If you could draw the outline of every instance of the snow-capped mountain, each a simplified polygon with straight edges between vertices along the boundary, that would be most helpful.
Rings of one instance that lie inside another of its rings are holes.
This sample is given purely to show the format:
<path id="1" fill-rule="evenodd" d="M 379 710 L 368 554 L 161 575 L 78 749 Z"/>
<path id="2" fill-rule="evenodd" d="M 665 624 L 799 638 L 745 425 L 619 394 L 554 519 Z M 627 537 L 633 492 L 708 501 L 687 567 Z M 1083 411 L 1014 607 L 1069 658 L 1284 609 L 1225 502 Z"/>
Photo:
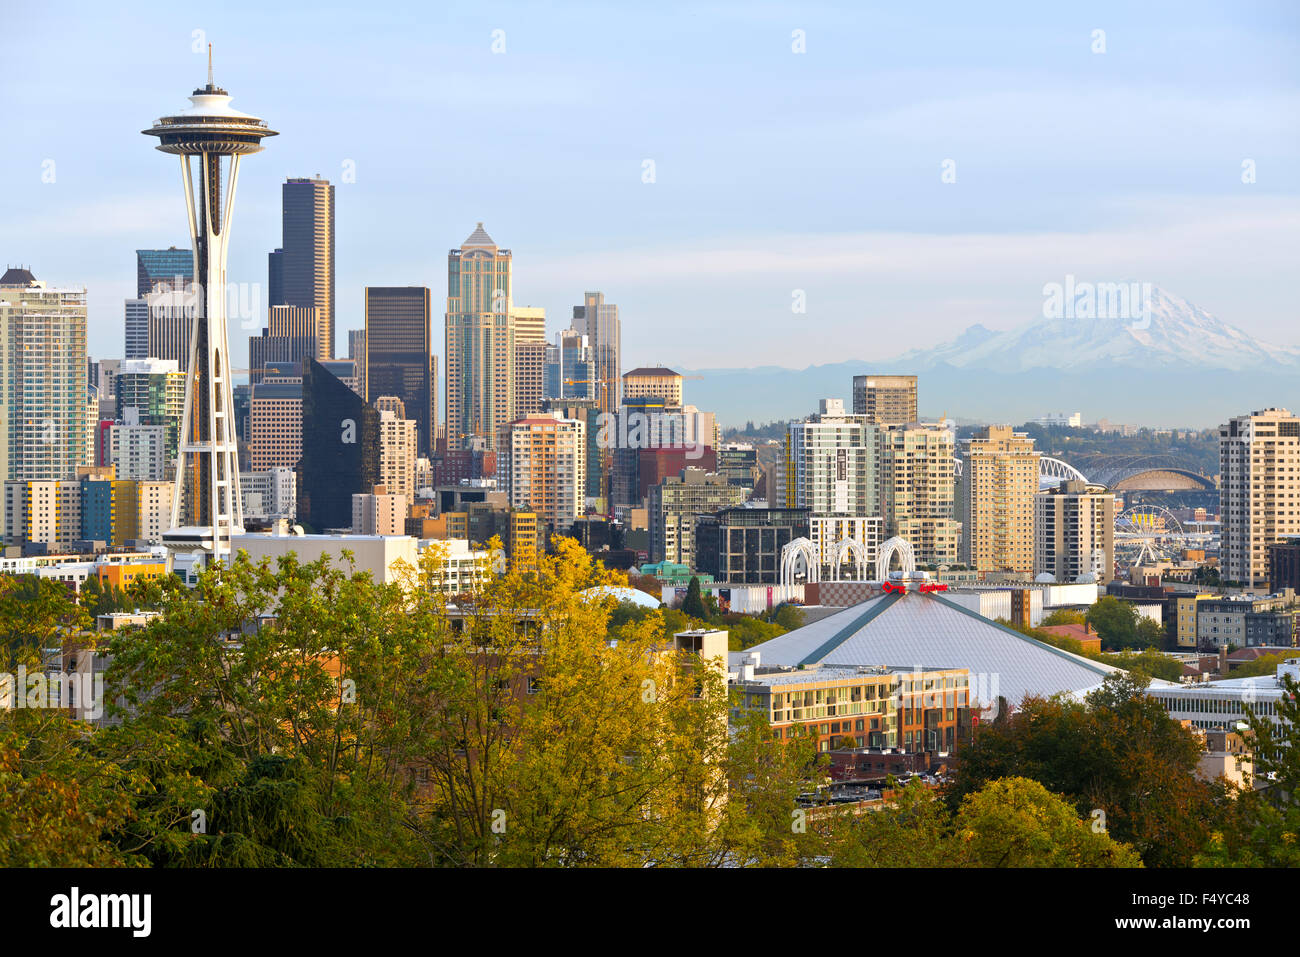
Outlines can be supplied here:
<path id="1" fill-rule="evenodd" d="M 1202 368 L 1232 371 L 1300 369 L 1300 348 L 1267 344 L 1222 321 L 1196 306 L 1157 287 L 1151 289 L 1146 311 L 1132 310 L 1132 318 L 1042 318 L 1005 332 L 993 332 L 981 325 L 972 326 L 952 341 L 928 349 L 912 350 L 888 362 L 892 366 L 927 370 L 941 365 L 1006 373 L 1037 369 L 1084 370 L 1096 366 L 1154 369 Z"/>
<path id="2" fill-rule="evenodd" d="M 1091 421 L 1104 417 L 1158 426 L 1217 425 L 1230 415 L 1275 405 L 1300 408 L 1300 347 L 1266 344 L 1163 289 L 1151 288 L 1147 309 L 1129 319 L 1041 318 L 1002 333 L 976 324 L 948 342 L 877 361 L 850 360 L 798 370 L 778 367 L 702 370 L 688 390 L 691 404 L 714 411 L 725 425 L 801 416 L 814 411 L 819 397 L 850 398 L 852 377 L 859 374 L 918 374 L 920 412 L 931 416 L 946 412 L 965 420 L 1021 422 L 1049 410 L 1079 410 Z"/>

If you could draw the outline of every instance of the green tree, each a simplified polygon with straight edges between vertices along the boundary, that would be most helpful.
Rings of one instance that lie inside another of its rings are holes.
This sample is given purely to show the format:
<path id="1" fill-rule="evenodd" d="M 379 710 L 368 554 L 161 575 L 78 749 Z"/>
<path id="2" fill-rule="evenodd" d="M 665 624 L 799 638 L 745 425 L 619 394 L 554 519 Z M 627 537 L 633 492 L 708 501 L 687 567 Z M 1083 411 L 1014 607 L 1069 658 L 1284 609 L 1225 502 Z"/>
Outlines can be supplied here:
<path id="1" fill-rule="evenodd" d="M 1104 828 L 1094 829 L 1090 822 L 1083 821 L 1068 801 L 1050 792 L 1036 781 L 1021 777 L 1010 777 L 993 781 L 964 799 L 954 819 L 955 841 L 961 845 L 971 863 L 986 867 L 1142 867 L 1142 860 L 1130 846 L 1112 839 Z"/>
<path id="2" fill-rule="evenodd" d="M 705 620 L 709 617 L 702 596 L 701 587 L 698 577 L 692 576 L 682 603 L 681 609 L 686 615 L 696 619 Z"/>
<path id="3" fill-rule="evenodd" d="M 1122 672 L 1108 677 L 1083 703 L 1064 696 L 1024 700 L 1012 715 L 978 729 L 972 743 L 961 751 L 957 772 L 945 798 L 955 811 L 962 799 L 1001 777 L 1027 777 L 1071 801 L 1080 815 L 1103 814 L 1108 831 L 1118 840 L 1132 845 L 1148 866 L 1189 866 L 1224 807 L 1222 789 L 1194 777 L 1201 750 L 1196 736 L 1169 718 L 1160 704 L 1144 692 L 1149 679 L 1142 674 Z"/>
<path id="4" fill-rule="evenodd" d="M 1113 596 L 1104 596 L 1091 606 L 1086 615 L 1086 620 L 1101 639 L 1102 645 L 1109 649 L 1121 649 L 1135 646 L 1138 635 L 1137 613 L 1132 605 Z"/>
<path id="5" fill-rule="evenodd" d="M 830 856 L 835 867 L 1142 867 L 1136 851 L 1081 818 L 1069 801 L 1048 791 L 1040 783 L 1018 776 L 992 780 L 963 798 L 955 813 L 916 780 L 895 795 L 892 805 L 869 814 L 842 817 L 830 842 Z"/>
<path id="6" fill-rule="evenodd" d="M 1232 804 L 1230 820 L 1213 831 L 1196 863 L 1202 866 L 1300 867 L 1300 702 L 1300 684 L 1291 675 L 1283 674 L 1280 681 L 1284 693 L 1275 701 L 1277 724 L 1268 716 L 1259 715 L 1254 707 L 1247 705 L 1245 734 L 1252 759 L 1255 788 L 1240 793 Z"/>

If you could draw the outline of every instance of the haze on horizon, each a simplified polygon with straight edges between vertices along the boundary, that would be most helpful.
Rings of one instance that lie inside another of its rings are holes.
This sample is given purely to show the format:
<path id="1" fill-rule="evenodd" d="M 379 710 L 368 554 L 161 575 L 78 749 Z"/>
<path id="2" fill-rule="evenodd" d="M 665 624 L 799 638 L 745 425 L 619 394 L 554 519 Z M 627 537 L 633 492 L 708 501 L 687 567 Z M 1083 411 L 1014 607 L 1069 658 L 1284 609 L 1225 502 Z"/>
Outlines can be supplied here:
<path id="1" fill-rule="evenodd" d="M 942 3 L 927 11 L 848 4 L 660 4 L 657 13 L 575 2 L 544 10 L 524 4 L 396 4 L 384 10 L 326 1 L 311 18 L 240 0 L 215 10 L 149 0 L 127 17 L 90 3 L 26 5 L 6 13 L 4 99 L 21 115 L 0 158 L 6 188 L 0 214 L 0 256 L 50 282 L 89 287 L 91 355 L 122 355 L 122 300 L 134 294 L 134 249 L 188 244 L 176 161 L 156 152 L 140 131 L 162 113 L 180 108 L 206 74 L 203 40 L 215 44 L 216 81 L 233 94 L 232 106 L 261 116 L 282 133 L 242 167 L 229 270 L 232 282 L 266 283 L 266 254 L 280 244 L 280 185 L 286 177 L 320 174 L 336 183 L 338 331 L 361 327 L 364 285 L 428 285 L 434 294 L 434 343 L 440 343 L 447 255 L 479 222 L 514 255 L 515 303 L 545 306 L 552 334 L 591 288 L 622 308 L 624 368 L 659 362 L 689 368 L 811 364 L 889 357 L 980 323 L 1001 331 L 1039 315 L 1043 285 L 1071 274 L 1088 281 L 1151 281 L 1264 341 L 1300 345 L 1291 277 L 1300 254 L 1299 11 L 1286 2 L 1224 7 L 1201 3 L 1010 5 L 996 11 Z M 264 315 L 252 330 L 231 326 L 233 356 L 240 362 Z M 1244 161 L 1254 161 L 1255 183 L 1241 181 Z M 942 182 L 945 160 L 955 163 L 956 182 Z M 1105 53 L 1094 53 L 1095 30 L 1105 30 Z M 798 289 L 806 296 L 806 313 L 791 311 Z M 655 182 L 643 182 L 644 161 L 654 161 Z M 55 182 L 42 182 L 46 161 L 54 160 Z"/>

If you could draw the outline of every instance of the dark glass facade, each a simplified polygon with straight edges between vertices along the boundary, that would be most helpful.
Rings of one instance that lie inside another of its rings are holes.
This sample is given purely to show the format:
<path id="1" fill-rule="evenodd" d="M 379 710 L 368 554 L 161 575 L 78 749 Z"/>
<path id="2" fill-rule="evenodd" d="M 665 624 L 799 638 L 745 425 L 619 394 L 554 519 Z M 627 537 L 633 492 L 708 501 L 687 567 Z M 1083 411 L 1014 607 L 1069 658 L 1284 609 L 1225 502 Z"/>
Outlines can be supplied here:
<path id="1" fill-rule="evenodd" d="M 317 358 L 334 358 L 335 322 L 335 266 L 334 187 L 326 179 L 290 178 L 282 185 L 282 243 L 279 270 L 279 303 L 273 300 L 270 305 L 284 304 L 317 308 L 321 327 L 321 336 Z M 272 274 L 271 285 L 277 284 Z"/>
<path id="2" fill-rule="evenodd" d="M 436 419 L 435 398 L 436 370 L 431 350 L 430 327 L 430 290 L 426 287 L 366 287 L 366 363 L 365 381 L 367 401 L 373 403 L 379 396 L 392 395 L 402 399 L 408 417 L 416 421 L 420 456 L 430 456 L 433 448 L 433 430 Z"/>
<path id="3" fill-rule="evenodd" d="M 780 579 L 780 554 L 785 545 L 796 538 L 809 536 L 811 509 L 800 508 L 760 509 L 743 507 L 725 509 L 711 516 L 702 516 L 696 523 L 695 570 L 711 574 L 716 582 L 758 584 L 778 584 Z"/>
<path id="4" fill-rule="evenodd" d="M 369 491 L 379 480 L 379 413 L 317 361 L 308 358 L 303 365 L 302 454 L 298 477 L 298 516 L 316 530 L 350 527 L 352 519 L 352 493 Z"/>
<path id="5" fill-rule="evenodd" d="M 172 247 L 162 250 L 136 250 L 137 260 L 137 291 L 136 298 L 142 299 L 147 297 L 157 283 L 164 282 L 174 287 L 179 283 L 182 287 L 193 280 L 193 251 L 188 247 L 183 248 Z"/>

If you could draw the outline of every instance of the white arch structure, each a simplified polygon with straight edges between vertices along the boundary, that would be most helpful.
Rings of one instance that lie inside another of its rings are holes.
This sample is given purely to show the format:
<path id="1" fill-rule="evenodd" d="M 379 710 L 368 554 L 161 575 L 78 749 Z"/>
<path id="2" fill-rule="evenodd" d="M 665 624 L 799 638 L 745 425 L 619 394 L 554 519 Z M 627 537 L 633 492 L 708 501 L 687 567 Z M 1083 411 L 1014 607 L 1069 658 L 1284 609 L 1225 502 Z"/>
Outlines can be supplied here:
<path id="1" fill-rule="evenodd" d="M 882 544 L 876 560 L 876 581 L 884 581 L 888 579 L 890 562 L 896 553 L 900 556 L 901 568 L 904 574 L 916 571 L 915 553 L 911 543 L 900 537 L 895 536 Z"/>
<path id="2" fill-rule="evenodd" d="M 1063 480 L 1073 480 L 1087 483 L 1087 478 L 1076 468 L 1061 460 L 1045 456 L 1041 456 L 1039 462 L 1039 471 L 1040 485 L 1054 485 Z"/>
<path id="3" fill-rule="evenodd" d="M 783 586 L 797 584 L 795 579 L 800 563 L 802 563 L 805 576 L 805 583 L 814 583 L 820 580 L 820 561 L 816 547 L 808 537 L 798 537 L 782 547 L 780 581 Z"/>
<path id="4" fill-rule="evenodd" d="M 840 580 L 841 568 L 846 558 L 852 562 L 856 582 L 866 580 L 868 562 L 866 546 L 855 539 L 845 538 L 839 541 L 832 547 L 831 558 L 830 580 L 836 581 Z"/>

